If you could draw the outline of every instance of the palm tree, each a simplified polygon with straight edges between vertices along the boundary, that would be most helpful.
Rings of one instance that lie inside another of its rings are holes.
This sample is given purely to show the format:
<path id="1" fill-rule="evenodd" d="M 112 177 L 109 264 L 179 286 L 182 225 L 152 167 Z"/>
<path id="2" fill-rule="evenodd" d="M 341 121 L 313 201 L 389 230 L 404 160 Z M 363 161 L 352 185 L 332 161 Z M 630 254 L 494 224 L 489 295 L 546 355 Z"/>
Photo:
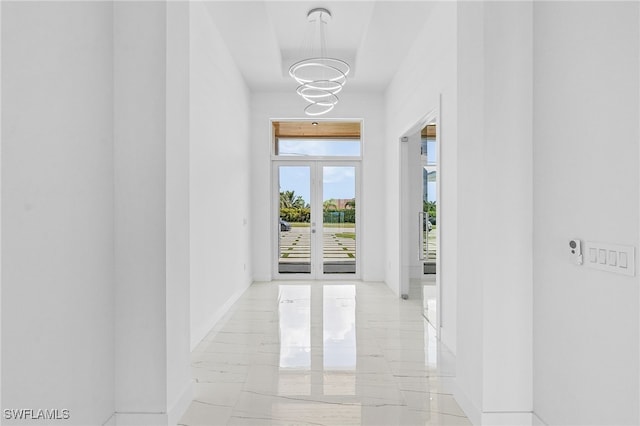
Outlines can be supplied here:
<path id="1" fill-rule="evenodd" d="M 436 217 L 436 202 L 434 201 L 423 201 L 423 210 L 424 212 L 428 212 L 429 217 L 435 219 Z"/>
<path id="2" fill-rule="evenodd" d="M 280 193 L 280 208 L 305 208 L 305 202 L 303 198 L 299 195 L 295 195 L 295 191 L 285 191 Z"/>
<path id="3" fill-rule="evenodd" d="M 328 199 L 330 200 L 325 200 L 323 203 L 323 210 L 326 211 L 333 211 L 337 210 L 337 206 L 334 199 Z"/>

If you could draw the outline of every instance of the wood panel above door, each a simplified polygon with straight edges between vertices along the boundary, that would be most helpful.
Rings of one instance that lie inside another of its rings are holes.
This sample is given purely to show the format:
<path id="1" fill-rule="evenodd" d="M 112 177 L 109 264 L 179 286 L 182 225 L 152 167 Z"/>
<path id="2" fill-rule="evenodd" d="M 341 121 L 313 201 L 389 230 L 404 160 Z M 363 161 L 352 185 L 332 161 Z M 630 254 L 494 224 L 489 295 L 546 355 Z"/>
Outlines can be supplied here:
<path id="1" fill-rule="evenodd" d="M 422 129 L 421 133 L 421 137 L 424 138 L 435 138 L 436 136 L 436 125 L 427 125 Z"/>
<path id="2" fill-rule="evenodd" d="M 331 121 L 310 120 L 308 121 L 273 121 L 273 130 L 276 138 L 347 138 L 356 139 L 360 138 L 361 130 L 361 123 L 357 122 Z"/>

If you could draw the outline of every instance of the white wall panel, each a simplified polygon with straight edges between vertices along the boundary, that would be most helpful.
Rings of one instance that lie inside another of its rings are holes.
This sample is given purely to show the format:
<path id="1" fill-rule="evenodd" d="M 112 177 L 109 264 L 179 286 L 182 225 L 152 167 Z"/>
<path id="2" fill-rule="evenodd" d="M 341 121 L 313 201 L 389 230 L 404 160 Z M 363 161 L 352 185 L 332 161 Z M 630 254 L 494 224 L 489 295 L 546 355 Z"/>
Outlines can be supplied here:
<path id="1" fill-rule="evenodd" d="M 568 241 L 572 238 L 638 247 L 639 142 L 639 33 L 638 4 L 621 2 L 535 3 L 534 82 L 534 368 L 534 411 L 546 424 L 639 424 L 639 381 L 638 277 L 628 277 L 578 266 L 567 257 Z"/>
<path id="2" fill-rule="evenodd" d="M 251 283 L 253 234 L 249 220 L 253 203 L 251 186 L 249 96 L 249 92 L 217 30 L 205 5 L 198 1 L 191 4 L 190 77 L 190 127 L 191 149 L 190 157 L 191 283 L 191 343 L 194 347 Z"/>
<path id="3" fill-rule="evenodd" d="M 3 2 L 2 7 L 2 383 L 2 407 L 10 409 L 39 408 L 69 409 L 69 424 L 103 424 L 114 412 L 114 310 L 113 287 L 114 276 L 113 113 L 112 11 L 109 3 Z"/>

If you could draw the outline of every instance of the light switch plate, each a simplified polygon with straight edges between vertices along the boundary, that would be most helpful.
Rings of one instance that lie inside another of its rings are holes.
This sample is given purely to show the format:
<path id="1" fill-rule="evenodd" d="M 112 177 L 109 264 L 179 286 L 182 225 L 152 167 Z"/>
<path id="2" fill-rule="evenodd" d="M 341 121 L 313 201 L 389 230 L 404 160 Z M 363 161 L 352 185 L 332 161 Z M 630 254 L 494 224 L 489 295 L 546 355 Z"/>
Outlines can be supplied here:
<path id="1" fill-rule="evenodd" d="M 631 276 L 635 276 L 635 247 L 589 241 L 585 241 L 583 251 L 590 254 L 585 259 L 584 265 L 590 268 Z"/>

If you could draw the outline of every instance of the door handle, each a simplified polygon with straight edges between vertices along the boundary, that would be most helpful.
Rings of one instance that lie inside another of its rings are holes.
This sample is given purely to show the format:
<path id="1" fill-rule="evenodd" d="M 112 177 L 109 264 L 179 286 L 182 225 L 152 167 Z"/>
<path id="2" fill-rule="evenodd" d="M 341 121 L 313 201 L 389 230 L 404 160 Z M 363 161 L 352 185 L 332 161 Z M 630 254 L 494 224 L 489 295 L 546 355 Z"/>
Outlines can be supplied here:
<path id="1" fill-rule="evenodd" d="M 425 260 L 424 249 L 424 238 L 425 214 L 424 212 L 420 212 L 418 213 L 419 225 L 419 260 Z"/>

